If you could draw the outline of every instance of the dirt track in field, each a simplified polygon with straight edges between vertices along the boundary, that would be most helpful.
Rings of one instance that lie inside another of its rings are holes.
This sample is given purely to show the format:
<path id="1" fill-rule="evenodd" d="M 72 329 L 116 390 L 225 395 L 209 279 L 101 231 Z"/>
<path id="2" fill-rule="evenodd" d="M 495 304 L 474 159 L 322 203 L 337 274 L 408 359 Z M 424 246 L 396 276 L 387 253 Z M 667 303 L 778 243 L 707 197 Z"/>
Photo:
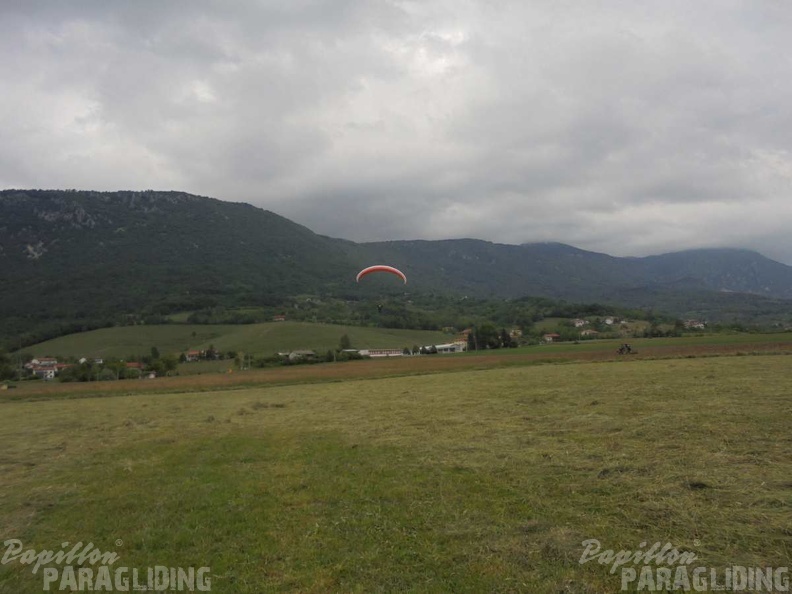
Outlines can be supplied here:
<path id="1" fill-rule="evenodd" d="M 0 391 L 0 402 L 25 400 L 48 399 L 55 397 L 83 397 L 140 393 L 177 392 L 230 389 L 243 387 L 366 379 L 416 374 L 460 371 L 551 363 L 611 361 L 615 363 L 634 360 L 715 356 L 732 356 L 742 354 L 792 354 L 792 341 L 748 344 L 642 346 L 639 353 L 619 356 L 614 348 L 598 351 L 570 351 L 554 352 L 546 348 L 517 353 L 497 351 L 462 355 L 429 355 L 413 357 L 396 357 L 381 359 L 268 368 L 240 372 L 170 377 L 147 380 L 78 383 L 40 383 L 24 385 L 21 389 Z"/>

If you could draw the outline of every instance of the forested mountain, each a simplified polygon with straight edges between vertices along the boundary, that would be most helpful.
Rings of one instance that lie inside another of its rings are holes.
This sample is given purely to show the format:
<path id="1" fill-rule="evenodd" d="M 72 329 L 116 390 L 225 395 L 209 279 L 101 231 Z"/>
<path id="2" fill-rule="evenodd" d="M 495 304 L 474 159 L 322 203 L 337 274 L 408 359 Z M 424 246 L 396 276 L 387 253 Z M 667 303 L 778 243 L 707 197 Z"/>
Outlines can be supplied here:
<path id="1" fill-rule="evenodd" d="M 409 291 L 502 299 L 529 295 L 583 302 L 599 301 L 654 308 L 679 315 L 729 308 L 784 312 L 792 295 L 792 268 L 746 250 L 726 249 L 696 250 L 643 258 L 617 258 L 556 243 L 506 245 L 471 239 L 359 243 L 322 236 L 281 216 L 255 207 L 177 192 L 103 192 L 44 190 L 8 190 L 0 192 L 0 319 L 4 336 L 33 331 L 43 324 L 69 331 L 94 320 L 118 319 L 124 315 L 192 310 L 217 304 L 233 306 L 272 304 L 287 296 L 309 293 L 350 297 L 386 289 L 381 281 L 362 288 L 354 283 L 355 272 L 364 265 L 385 262 L 402 268 L 410 278 Z"/>

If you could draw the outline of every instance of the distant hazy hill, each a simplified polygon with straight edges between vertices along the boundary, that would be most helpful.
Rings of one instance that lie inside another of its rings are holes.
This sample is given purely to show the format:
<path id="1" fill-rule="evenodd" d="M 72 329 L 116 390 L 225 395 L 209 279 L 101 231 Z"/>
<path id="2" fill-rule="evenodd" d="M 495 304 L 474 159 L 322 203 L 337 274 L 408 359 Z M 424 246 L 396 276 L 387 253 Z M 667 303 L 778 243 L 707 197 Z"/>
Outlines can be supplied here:
<path id="1" fill-rule="evenodd" d="M 737 249 L 711 249 L 693 250 L 643 258 L 620 258 L 584 250 L 558 243 L 538 243 L 517 245 L 505 245 L 470 239 L 435 241 L 401 241 L 364 244 L 372 253 L 410 268 L 411 277 L 423 285 L 445 286 L 480 296 L 513 297 L 529 294 L 578 301 L 604 300 L 630 301 L 624 292 L 638 289 L 701 293 L 707 291 L 746 293 L 780 299 L 792 299 L 792 267 L 771 260 L 755 252 Z"/>
<path id="2" fill-rule="evenodd" d="M 648 276 L 656 283 L 679 286 L 688 285 L 721 291 L 750 293 L 760 295 L 790 299 L 792 295 L 792 267 L 771 260 L 754 251 L 739 249 L 725 249 L 699 249 L 643 258 L 638 261 L 645 269 Z"/>
<path id="3" fill-rule="evenodd" d="M 532 295 L 587 302 L 602 301 L 645 306 L 678 313 L 711 309 L 729 301 L 724 292 L 739 292 L 739 297 L 730 302 L 773 310 L 784 306 L 773 299 L 792 299 L 792 268 L 746 250 L 697 250 L 644 258 L 617 258 L 555 243 L 506 245 L 471 239 L 358 243 L 325 237 L 273 213 L 256 207 L 176 192 L 112 192 L 9 190 L 0 192 L 0 320 L 6 336 L 28 331 L 43 320 L 57 320 L 72 330 L 82 321 L 139 312 L 167 312 L 200 308 L 217 303 L 232 305 L 275 303 L 282 296 L 306 293 L 353 295 L 382 286 L 378 279 L 357 288 L 353 276 L 362 265 L 384 262 L 402 267 L 410 278 L 409 291 L 502 298 Z"/>

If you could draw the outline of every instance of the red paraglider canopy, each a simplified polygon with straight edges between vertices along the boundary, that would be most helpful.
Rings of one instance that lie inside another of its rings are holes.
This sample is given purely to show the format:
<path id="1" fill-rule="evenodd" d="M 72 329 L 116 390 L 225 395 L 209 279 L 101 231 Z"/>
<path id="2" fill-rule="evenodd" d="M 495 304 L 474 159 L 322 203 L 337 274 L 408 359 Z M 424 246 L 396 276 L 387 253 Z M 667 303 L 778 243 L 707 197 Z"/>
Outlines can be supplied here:
<path id="1" fill-rule="evenodd" d="M 378 272 L 385 272 L 393 274 L 400 277 L 406 285 L 407 279 L 405 274 L 399 270 L 391 266 L 385 265 L 375 265 L 363 269 L 357 274 L 356 281 L 358 282 L 365 276 L 371 273 Z"/>

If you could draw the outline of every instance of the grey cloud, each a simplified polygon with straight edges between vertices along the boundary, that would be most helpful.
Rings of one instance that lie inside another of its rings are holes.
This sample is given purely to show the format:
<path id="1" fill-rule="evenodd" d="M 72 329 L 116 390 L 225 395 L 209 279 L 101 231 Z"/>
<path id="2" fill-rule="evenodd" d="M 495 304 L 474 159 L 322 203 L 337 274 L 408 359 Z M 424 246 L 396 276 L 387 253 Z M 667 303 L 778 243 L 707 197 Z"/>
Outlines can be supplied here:
<path id="1" fill-rule="evenodd" d="M 0 51 L 11 58 L 0 65 L 5 92 L 0 97 L 0 184 L 5 187 L 152 188 L 178 189 L 266 207 L 324 234 L 356 240 L 470 237 L 513 243 L 553 240 L 623 256 L 710 245 L 746 245 L 792 264 L 792 250 L 783 233 L 792 221 L 787 195 L 792 177 L 792 82 L 788 81 L 792 8 L 772 0 L 640 3 L 618 0 L 596 3 L 453 2 L 367 1 L 224 2 L 205 0 L 125 2 L 103 0 L 61 3 L 34 0 L 0 8 Z"/>

